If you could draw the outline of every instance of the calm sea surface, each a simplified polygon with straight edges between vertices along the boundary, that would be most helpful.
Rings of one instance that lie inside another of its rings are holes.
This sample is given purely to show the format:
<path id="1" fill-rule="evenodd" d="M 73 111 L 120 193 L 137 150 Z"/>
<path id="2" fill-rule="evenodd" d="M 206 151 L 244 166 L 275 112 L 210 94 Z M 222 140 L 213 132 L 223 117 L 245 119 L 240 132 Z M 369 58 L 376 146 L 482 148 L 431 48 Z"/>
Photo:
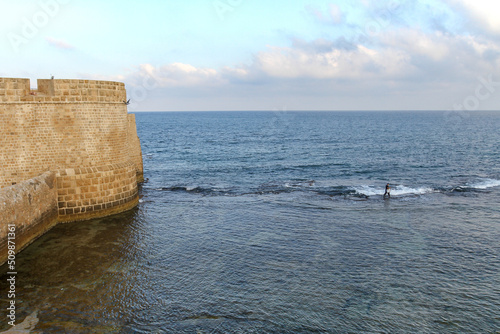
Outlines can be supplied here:
<path id="1" fill-rule="evenodd" d="M 439 112 L 273 112 L 137 113 L 137 125 L 142 144 L 146 182 L 142 187 L 139 208 L 110 218 L 57 226 L 17 256 L 17 323 L 32 313 L 40 320 L 33 333 L 500 333 L 500 112 L 473 112 L 467 117 Z M 6 329 L 7 267 L 0 267 L 1 329 Z M 382 200 L 385 183 L 392 183 L 391 200 Z"/>

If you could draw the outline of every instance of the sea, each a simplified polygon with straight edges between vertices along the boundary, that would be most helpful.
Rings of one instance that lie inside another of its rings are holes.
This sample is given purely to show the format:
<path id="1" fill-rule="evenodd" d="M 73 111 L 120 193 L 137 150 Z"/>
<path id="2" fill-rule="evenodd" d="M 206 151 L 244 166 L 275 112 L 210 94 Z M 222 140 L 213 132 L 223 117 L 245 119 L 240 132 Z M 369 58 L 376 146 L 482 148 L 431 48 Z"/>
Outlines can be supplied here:
<path id="1" fill-rule="evenodd" d="M 500 111 L 393 111 L 309 112 L 275 110 L 264 112 L 176 112 L 136 113 L 137 129 L 141 141 L 146 182 L 140 186 L 140 206 L 125 213 L 101 219 L 58 225 L 17 255 L 16 324 L 27 318 L 33 325 L 30 333 L 451 333 L 500 333 Z M 7 266 L 0 267 L 1 329 L 7 330 Z M 390 197 L 383 197 L 386 183 L 391 187 Z"/>

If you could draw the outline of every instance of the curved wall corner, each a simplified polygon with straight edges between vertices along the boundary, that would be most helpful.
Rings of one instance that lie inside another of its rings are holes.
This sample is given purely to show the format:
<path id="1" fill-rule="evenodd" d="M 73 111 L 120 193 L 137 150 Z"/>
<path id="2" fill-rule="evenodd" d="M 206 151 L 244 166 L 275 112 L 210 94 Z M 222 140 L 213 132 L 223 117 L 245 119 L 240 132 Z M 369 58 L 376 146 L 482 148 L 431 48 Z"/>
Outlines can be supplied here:
<path id="1" fill-rule="evenodd" d="M 38 80 L 38 90 L 31 90 L 29 79 L 0 78 L 0 134 L 2 141 L 0 148 L 0 188 L 9 187 L 38 176 L 47 171 L 56 172 L 58 210 L 59 220 L 64 222 L 105 216 L 127 210 L 137 205 L 138 201 L 137 183 L 143 180 L 142 154 L 136 129 L 135 115 L 127 113 L 125 84 L 117 82 L 86 80 Z"/>

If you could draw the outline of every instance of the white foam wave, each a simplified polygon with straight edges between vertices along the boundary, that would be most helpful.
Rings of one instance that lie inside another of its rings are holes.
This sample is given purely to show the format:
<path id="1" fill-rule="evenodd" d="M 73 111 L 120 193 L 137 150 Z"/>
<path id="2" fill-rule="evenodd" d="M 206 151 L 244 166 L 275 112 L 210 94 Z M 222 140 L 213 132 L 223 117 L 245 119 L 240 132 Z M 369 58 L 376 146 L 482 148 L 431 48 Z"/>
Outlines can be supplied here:
<path id="1" fill-rule="evenodd" d="M 478 189 L 486 189 L 500 186 L 500 180 L 492 179 L 485 179 L 469 185 L 467 185 L 471 188 Z"/>
<path id="2" fill-rule="evenodd" d="M 372 186 L 362 185 L 361 186 L 353 187 L 353 188 L 356 192 L 367 196 L 382 195 L 384 194 L 385 190 L 380 188 L 376 188 Z"/>
<path id="3" fill-rule="evenodd" d="M 391 192 L 391 194 L 398 195 L 405 195 L 410 194 L 421 195 L 434 192 L 434 189 L 427 187 L 413 188 L 402 186 L 396 186 Z"/>
<path id="4" fill-rule="evenodd" d="M 403 185 L 399 185 L 391 188 L 390 194 L 395 196 L 416 195 L 421 195 L 434 192 L 434 189 L 427 187 L 423 187 L 415 188 L 407 187 Z M 377 187 L 371 186 L 363 185 L 361 186 L 353 187 L 354 190 L 359 193 L 368 196 L 383 195 L 385 192 L 385 187 Z"/>

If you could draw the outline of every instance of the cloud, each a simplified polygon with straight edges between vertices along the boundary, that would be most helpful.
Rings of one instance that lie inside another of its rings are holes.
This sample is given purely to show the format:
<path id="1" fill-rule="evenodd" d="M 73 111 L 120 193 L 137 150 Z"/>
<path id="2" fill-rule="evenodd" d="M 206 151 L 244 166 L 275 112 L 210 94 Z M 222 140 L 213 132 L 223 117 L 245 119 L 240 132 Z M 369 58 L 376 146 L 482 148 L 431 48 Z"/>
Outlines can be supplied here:
<path id="1" fill-rule="evenodd" d="M 435 53 L 432 49 L 434 43 L 430 40 L 421 37 L 418 43 L 422 45 L 420 48 L 406 42 L 408 36 L 395 36 L 391 38 L 387 38 L 385 47 L 369 47 L 362 44 L 355 44 L 342 39 L 331 41 L 320 39 L 309 42 L 301 40 L 296 40 L 291 47 L 271 47 L 267 50 L 259 53 L 254 60 L 253 68 L 266 75 L 275 78 L 292 79 L 303 78 L 323 80 L 375 80 L 379 81 L 390 80 L 397 80 L 414 74 L 418 69 L 412 61 L 412 57 L 416 54 L 425 54 L 436 60 L 446 52 L 443 46 L 441 52 Z M 406 48 L 401 48 L 396 44 L 401 41 L 405 42 Z"/>
<path id="2" fill-rule="evenodd" d="M 500 2 L 488 0 L 447 0 L 453 6 L 457 6 L 462 8 L 462 12 L 474 22 L 474 24 L 483 28 L 492 33 L 500 33 L 500 17 L 498 14 L 500 11 Z"/>
<path id="3" fill-rule="evenodd" d="M 187 64 L 177 63 L 156 67 L 148 64 L 140 66 L 138 71 L 128 79 L 139 79 L 147 76 L 155 78 L 162 87 L 200 86 L 218 86 L 236 82 L 252 82 L 256 80 L 277 79 L 358 80 L 372 79 L 381 82 L 385 80 L 405 80 L 416 76 L 428 77 L 430 81 L 441 80 L 445 81 L 449 78 L 468 74 L 492 72 L 500 67 L 500 46 L 491 41 L 466 36 L 446 34 L 439 31 L 428 33 L 418 29 L 400 29 L 375 36 L 377 40 L 376 46 L 370 46 L 340 38 L 334 40 L 320 39 L 309 41 L 294 39 L 289 47 L 268 46 L 267 49 L 256 54 L 251 64 L 216 69 L 200 68 Z"/>
<path id="4" fill-rule="evenodd" d="M 223 82 L 222 78 L 219 72 L 214 69 L 206 68 L 198 68 L 189 64 L 179 63 L 173 63 L 164 66 L 156 67 L 150 64 L 144 64 L 140 65 L 130 74 L 122 78 L 127 80 L 131 84 L 135 86 L 144 85 L 145 82 L 154 82 L 154 84 L 160 87 L 185 87 L 202 86 L 207 87 L 219 85 Z"/>
<path id="5" fill-rule="evenodd" d="M 64 50 L 72 50 L 76 48 L 72 45 L 62 40 L 60 40 L 50 37 L 45 37 L 45 39 L 49 44 L 50 45 L 56 48 Z"/>
<path id="6" fill-rule="evenodd" d="M 349 50 L 334 48 L 322 52 L 318 52 L 315 45 L 311 45 L 310 48 L 278 47 L 272 47 L 267 51 L 259 53 L 256 58 L 254 66 L 270 77 L 281 78 L 304 78 L 327 79 L 354 79 L 363 76 L 369 75 L 370 69 L 377 69 L 382 65 L 379 60 L 380 53 L 376 51 L 359 45 L 355 50 Z"/>
<path id="7" fill-rule="evenodd" d="M 321 38 L 310 40 L 291 38 L 289 46 L 270 46 L 254 54 L 252 61 L 248 64 L 228 66 L 217 69 L 199 67 L 183 63 L 173 63 L 160 66 L 145 64 L 138 66 L 127 75 L 118 79 L 134 87 L 153 87 L 157 89 L 156 100 L 169 99 L 168 105 L 178 108 L 210 110 L 245 109 L 273 109 L 273 103 L 293 109 L 440 109 L 451 108 L 455 100 L 459 102 L 472 93 L 478 83 L 478 77 L 486 78 L 493 73 L 495 82 L 500 68 L 500 44 L 485 35 L 458 34 L 440 29 L 430 30 L 426 27 L 398 26 L 379 31 L 364 38 Z M 493 104 L 494 98 L 487 102 Z"/>
<path id="8" fill-rule="evenodd" d="M 334 40 L 318 39 L 311 41 L 295 40 L 290 47 L 271 47 L 257 54 L 251 68 L 254 72 L 258 71 L 270 77 L 287 79 L 298 78 L 309 78 L 321 80 L 372 80 L 379 83 L 412 80 L 418 77 L 422 83 L 440 81 L 453 83 L 459 76 L 463 81 L 500 70 L 500 44 L 483 37 L 445 33 L 437 30 L 429 32 L 418 28 L 398 28 L 370 36 L 368 41 L 350 41 L 343 38 L 338 38 Z"/>
<path id="9" fill-rule="evenodd" d="M 401 29 L 377 36 L 377 46 L 370 47 L 362 44 L 355 44 L 342 38 L 334 40 L 320 39 L 309 41 L 294 39 L 291 46 L 287 47 L 270 46 L 265 50 L 256 54 L 251 64 L 214 69 L 197 67 L 182 63 L 174 63 L 158 67 L 148 64 L 139 65 L 131 74 L 121 78 L 136 86 L 152 80 L 160 87 L 221 87 L 233 84 L 264 84 L 271 81 L 282 80 L 282 81 L 303 79 L 307 80 L 330 81 L 372 82 L 381 85 L 385 83 L 404 82 L 418 78 L 422 84 L 429 82 L 452 82 L 460 77 L 464 80 L 491 73 L 500 67 L 500 48 L 496 43 L 475 39 L 470 36 L 457 36 L 440 32 L 428 33 L 414 29 Z"/>

